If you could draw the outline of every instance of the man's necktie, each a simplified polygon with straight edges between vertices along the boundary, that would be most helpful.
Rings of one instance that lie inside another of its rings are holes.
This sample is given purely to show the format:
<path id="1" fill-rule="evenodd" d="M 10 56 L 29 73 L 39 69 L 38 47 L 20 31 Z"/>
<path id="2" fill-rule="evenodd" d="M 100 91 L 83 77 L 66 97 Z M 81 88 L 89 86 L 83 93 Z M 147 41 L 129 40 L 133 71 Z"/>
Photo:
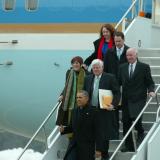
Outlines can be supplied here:
<path id="1" fill-rule="evenodd" d="M 133 74 L 133 64 L 130 64 L 130 76 L 129 74 L 130 78 L 132 78 Z"/>
<path id="2" fill-rule="evenodd" d="M 98 94 L 99 86 L 99 82 L 100 78 L 99 77 L 95 77 L 94 83 L 94 87 L 92 97 L 92 106 L 98 106 Z"/>
<path id="3" fill-rule="evenodd" d="M 117 56 L 120 61 L 121 52 L 121 49 L 117 49 Z"/>

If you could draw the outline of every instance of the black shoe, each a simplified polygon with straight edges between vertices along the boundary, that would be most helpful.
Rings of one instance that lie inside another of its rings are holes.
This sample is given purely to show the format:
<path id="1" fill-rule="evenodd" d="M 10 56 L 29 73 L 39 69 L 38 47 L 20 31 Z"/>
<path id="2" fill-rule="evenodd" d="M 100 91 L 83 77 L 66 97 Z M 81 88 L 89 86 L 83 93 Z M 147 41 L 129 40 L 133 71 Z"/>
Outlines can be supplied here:
<path id="1" fill-rule="evenodd" d="M 133 148 L 123 147 L 121 150 L 121 152 L 135 152 Z"/>
<path id="2" fill-rule="evenodd" d="M 101 160 L 109 160 L 109 157 L 103 158 L 102 156 Z"/>
<path id="3" fill-rule="evenodd" d="M 109 154 L 107 153 L 102 153 L 102 157 L 101 160 L 109 160 Z"/>

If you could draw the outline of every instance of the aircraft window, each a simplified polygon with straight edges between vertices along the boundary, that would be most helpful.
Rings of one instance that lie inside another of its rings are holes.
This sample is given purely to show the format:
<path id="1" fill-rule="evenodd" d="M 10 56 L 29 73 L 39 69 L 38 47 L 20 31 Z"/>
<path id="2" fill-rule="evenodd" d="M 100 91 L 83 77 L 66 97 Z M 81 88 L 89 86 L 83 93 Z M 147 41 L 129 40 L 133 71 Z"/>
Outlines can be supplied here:
<path id="1" fill-rule="evenodd" d="M 37 10 L 38 6 L 38 1 L 40 0 L 26 0 L 25 3 L 26 1 L 25 6 L 26 10 L 28 11 L 32 11 Z"/>
<path id="2" fill-rule="evenodd" d="M 4 10 L 8 11 L 16 9 L 15 8 L 15 6 L 16 0 L 3 0 L 3 2 L 4 6 L 3 4 Z"/>

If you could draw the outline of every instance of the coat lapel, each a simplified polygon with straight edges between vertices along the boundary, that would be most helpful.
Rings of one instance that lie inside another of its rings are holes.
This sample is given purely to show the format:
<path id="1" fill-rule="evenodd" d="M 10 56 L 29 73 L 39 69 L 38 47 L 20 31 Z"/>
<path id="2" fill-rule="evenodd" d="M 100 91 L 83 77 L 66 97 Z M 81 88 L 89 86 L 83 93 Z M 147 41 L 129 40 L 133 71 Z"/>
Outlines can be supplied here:
<path id="1" fill-rule="evenodd" d="M 125 73 L 127 75 L 125 75 L 129 81 L 130 78 L 129 77 L 129 66 L 128 62 L 126 66 Z"/>
<path id="2" fill-rule="evenodd" d="M 90 90 L 89 88 L 91 94 L 93 91 L 94 79 L 94 75 L 92 75 L 88 85 L 90 86 Z"/>
<path id="3" fill-rule="evenodd" d="M 117 56 L 117 50 L 115 46 L 114 48 L 114 53 L 113 51 L 114 55 L 114 56 L 117 60 L 118 62 L 119 60 Z"/>
<path id="4" fill-rule="evenodd" d="M 134 78 L 137 74 L 139 71 L 139 63 L 138 60 L 133 73 L 132 79 L 134 79 Z"/>
<path id="5" fill-rule="evenodd" d="M 103 87 L 103 73 L 102 73 L 99 83 L 99 89 L 102 89 Z"/>

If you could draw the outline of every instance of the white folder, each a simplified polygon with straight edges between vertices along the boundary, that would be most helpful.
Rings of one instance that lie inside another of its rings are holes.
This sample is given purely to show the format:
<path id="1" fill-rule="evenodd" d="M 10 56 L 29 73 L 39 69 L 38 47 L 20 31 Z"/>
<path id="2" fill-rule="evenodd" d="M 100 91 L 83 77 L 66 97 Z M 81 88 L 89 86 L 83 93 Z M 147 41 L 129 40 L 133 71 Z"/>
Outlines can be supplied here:
<path id="1" fill-rule="evenodd" d="M 103 109 L 107 108 L 107 106 L 111 104 L 113 99 L 113 94 L 111 90 L 99 89 L 99 98 L 100 108 Z"/>

